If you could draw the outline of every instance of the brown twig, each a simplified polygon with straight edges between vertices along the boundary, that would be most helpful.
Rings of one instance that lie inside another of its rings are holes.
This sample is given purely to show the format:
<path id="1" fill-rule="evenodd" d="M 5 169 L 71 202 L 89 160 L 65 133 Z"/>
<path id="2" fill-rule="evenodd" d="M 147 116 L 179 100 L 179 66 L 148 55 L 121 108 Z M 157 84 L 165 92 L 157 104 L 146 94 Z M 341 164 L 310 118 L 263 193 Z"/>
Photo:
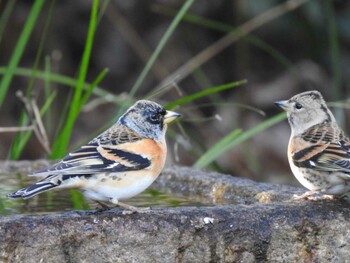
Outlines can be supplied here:
<path id="1" fill-rule="evenodd" d="M 164 86 L 172 82 L 175 77 L 178 82 L 184 79 L 196 69 L 202 65 L 229 46 L 243 37 L 264 25 L 285 14 L 295 9 L 309 0 L 289 0 L 268 10 L 246 22 L 213 44 L 202 51 L 178 69 L 163 80 L 155 89 Z"/>
<path id="2" fill-rule="evenodd" d="M 179 85 L 178 86 L 177 79 L 175 78 L 170 82 L 163 86 L 153 89 L 149 94 L 145 95 L 145 98 L 151 99 L 157 96 L 159 96 L 169 90 L 174 88 L 176 90 L 180 97 L 183 96 L 183 92 Z"/>
<path id="3" fill-rule="evenodd" d="M 30 125 L 32 126 L 15 127 L 0 127 L 0 133 L 9 133 L 16 132 L 27 131 L 34 130 L 34 126 Z"/>
<path id="4" fill-rule="evenodd" d="M 25 96 L 24 96 L 22 91 L 17 91 L 16 95 L 21 101 L 24 104 L 30 123 L 32 123 L 31 127 L 35 134 L 39 142 L 47 153 L 51 153 L 51 149 L 49 143 L 49 142 L 46 131 L 43 124 L 38 107 L 34 98 L 33 96 L 29 101 Z"/>
<path id="5" fill-rule="evenodd" d="M 36 125 L 34 130 L 37 130 L 37 132 L 36 132 L 38 140 L 40 142 L 47 153 L 51 153 L 51 149 L 49 143 L 48 137 L 44 126 L 43 123 L 42 118 L 41 118 L 39 109 L 36 102 L 33 97 L 30 99 L 32 111 L 33 109 L 34 118 L 36 121 Z"/>

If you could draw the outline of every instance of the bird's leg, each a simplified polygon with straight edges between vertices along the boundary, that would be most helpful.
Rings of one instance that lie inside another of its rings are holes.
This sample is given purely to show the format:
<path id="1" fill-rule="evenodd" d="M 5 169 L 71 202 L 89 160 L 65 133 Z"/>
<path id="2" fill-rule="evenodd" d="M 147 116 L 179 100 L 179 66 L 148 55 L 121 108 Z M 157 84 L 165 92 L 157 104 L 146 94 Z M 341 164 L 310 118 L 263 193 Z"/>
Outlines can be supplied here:
<path id="1" fill-rule="evenodd" d="M 318 191 L 314 190 L 310 190 L 312 191 L 308 191 L 301 195 L 295 195 L 294 194 L 293 199 L 298 200 L 305 199 L 303 200 L 308 200 L 310 196 L 311 196 L 318 193 Z"/>
<path id="2" fill-rule="evenodd" d="M 110 202 L 116 205 L 126 209 L 130 211 L 129 212 L 125 211 L 122 213 L 125 214 L 136 213 L 142 213 L 149 212 L 150 208 L 148 207 L 140 208 L 130 205 L 123 203 L 116 199 L 112 198 L 110 198 Z"/>
<path id="3" fill-rule="evenodd" d="M 98 210 L 99 212 L 107 210 L 109 210 L 112 208 L 110 207 L 106 204 L 100 201 L 95 200 L 96 204 L 97 203 L 101 206 Z"/>
<path id="4" fill-rule="evenodd" d="M 311 197 L 316 194 L 320 194 L 320 192 L 316 190 L 310 190 L 312 191 L 308 191 L 303 194 L 299 196 L 298 195 L 294 195 L 294 199 L 299 200 L 301 199 L 314 201 L 321 200 L 334 200 L 336 197 L 333 195 L 324 195 L 317 197 Z"/>
<path id="5" fill-rule="evenodd" d="M 323 198 L 326 200 L 334 200 L 338 198 L 334 195 L 323 195 Z"/>

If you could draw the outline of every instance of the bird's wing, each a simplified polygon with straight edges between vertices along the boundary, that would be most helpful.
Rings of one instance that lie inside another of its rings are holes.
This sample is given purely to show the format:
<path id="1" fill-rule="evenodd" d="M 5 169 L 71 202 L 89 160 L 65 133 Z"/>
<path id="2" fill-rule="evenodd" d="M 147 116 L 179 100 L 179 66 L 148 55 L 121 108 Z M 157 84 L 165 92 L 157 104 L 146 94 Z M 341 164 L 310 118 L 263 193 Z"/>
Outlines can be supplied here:
<path id="1" fill-rule="evenodd" d="M 329 172 L 340 172 L 350 174 L 350 145 L 345 141 L 341 141 L 337 142 L 332 142 L 312 145 L 294 153 L 292 157 L 294 164 L 299 167 L 312 168 L 320 171 Z M 350 175 L 347 176 L 350 180 Z"/>
<path id="2" fill-rule="evenodd" d="M 310 168 L 325 172 L 337 172 L 344 173 L 345 178 L 350 178 L 350 143 L 349 139 L 339 127 L 336 123 L 321 123 L 323 124 L 316 125 L 310 128 L 301 135 L 293 139 L 290 150 L 293 152 L 292 157 L 293 162 L 296 166 Z"/>
<path id="3" fill-rule="evenodd" d="M 138 137 L 134 134 L 130 135 L 130 133 L 126 131 L 122 131 L 118 130 L 113 132 L 107 130 L 108 134 L 102 134 L 92 141 L 66 156 L 62 161 L 50 167 L 33 173 L 34 176 L 45 176 L 58 174 L 83 175 L 88 175 L 98 173 L 107 173 L 128 171 L 144 169 L 151 165 L 151 160 L 146 156 L 133 151 L 132 148 L 132 144 L 137 143 L 137 144 L 141 143 L 144 138 Z M 130 148 L 126 146 L 130 144 Z"/>

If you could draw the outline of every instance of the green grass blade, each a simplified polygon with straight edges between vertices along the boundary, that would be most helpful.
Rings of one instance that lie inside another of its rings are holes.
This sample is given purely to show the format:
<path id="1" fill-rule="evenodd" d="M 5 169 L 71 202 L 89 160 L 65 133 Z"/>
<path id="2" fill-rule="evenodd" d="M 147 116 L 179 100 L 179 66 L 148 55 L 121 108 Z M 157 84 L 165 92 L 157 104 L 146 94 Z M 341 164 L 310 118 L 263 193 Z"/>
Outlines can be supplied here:
<path id="1" fill-rule="evenodd" d="M 186 1 L 181 8 L 173 20 L 161 39 L 154 52 L 153 52 L 146 65 L 137 79 L 135 83 L 131 89 L 128 95 L 128 97 L 122 107 L 121 106 L 119 110 L 118 117 L 123 112 L 124 112 L 126 108 L 130 103 L 132 99 L 146 77 L 158 56 L 165 46 L 181 20 L 191 6 L 193 4 L 194 0 L 186 0 Z"/>
<path id="2" fill-rule="evenodd" d="M 40 114 L 43 115 L 48 111 L 50 110 L 50 107 L 57 94 L 57 92 L 53 92 L 48 96 L 47 96 L 44 104 L 40 110 Z"/>
<path id="3" fill-rule="evenodd" d="M 221 144 L 219 148 L 216 144 L 212 147 L 205 153 L 197 161 L 194 165 L 194 167 L 201 168 L 208 166 L 211 162 L 230 149 L 239 144 L 249 139 L 255 135 L 266 129 L 283 120 L 286 118 L 286 114 L 283 112 L 271 118 L 248 130 L 244 132 L 239 134 L 230 141 L 228 140 L 223 143 L 220 140 L 217 144 Z M 216 149 L 214 150 L 211 149 Z"/>
<path id="4" fill-rule="evenodd" d="M 10 156 L 10 160 L 15 160 L 19 159 L 20 156 L 31 135 L 32 135 L 32 131 L 28 131 L 26 132 L 20 132 L 16 135 L 15 142 L 11 149 Z M 40 110 L 40 115 L 42 116 L 49 110 L 52 103 L 56 95 L 56 93 L 52 93 L 46 100 L 44 104 Z M 26 115 L 22 114 L 20 119 L 19 126 L 23 126 L 27 124 L 28 123 L 28 119 Z"/>
<path id="5" fill-rule="evenodd" d="M 81 97 L 81 96 L 86 77 L 90 59 L 92 48 L 97 22 L 97 18 L 99 2 L 98 0 L 94 0 L 93 5 L 91 16 L 88 33 L 85 47 L 84 51 L 81 65 L 79 73 L 77 86 L 75 92 L 73 99 L 73 103 L 74 105 L 80 101 Z M 78 107 L 74 108 L 73 107 L 74 111 L 72 114 L 77 115 L 80 109 Z"/>
<path id="6" fill-rule="evenodd" d="M 104 78 L 109 71 L 109 69 L 107 68 L 103 70 L 89 87 L 85 92 L 80 102 L 81 102 L 80 108 L 85 104 L 92 93 L 94 89 Z"/>
<path id="7" fill-rule="evenodd" d="M 53 138 L 57 138 L 60 132 L 64 126 L 66 118 L 67 117 L 70 105 L 73 96 L 73 92 L 74 91 L 70 90 L 65 99 L 65 101 L 63 105 L 60 109 L 60 113 L 58 117 L 58 121 L 56 121 L 55 130 L 55 134 L 54 132 Z"/>
<path id="8" fill-rule="evenodd" d="M 333 87 L 332 91 L 333 95 L 333 99 L 338 100 L 342 98 L 341 87 L 342 89 L 342 78 L 341 61 L 340 47 L 339 38 L 336 21 L 336 18 L 333 5 L 333 1 L 327 0 L 322 2 L 325 5 L 327 22 L 328 22 L 328 35 L 330 47 L 333 78 Z"/>
<path id="9" fill-rule="evenodd" d="M 205 167 L 211 163 L 218 157 L 222 154 L 224 153 L 222 149 L 227 145 L 229 144 L 242 133 L 242 129 L 235 129 L 219 141 L 200 157 L 194 165 L 194 167 L 201 168 Z"/>
<path id="10" fill-rule="evenodd" d="M 73 204 L 73 209 L 75 210 L 79 210 L 81 209 L 86 210 L 90 209 L 90 207 L 88 203 L 86 201 L 84 197 L 79 191 L 72 189 L 70 191 L 71 195 L 71 199 Z"/>
<path id="11" fill-rule="evenodd" d="M 69 86 L 74 87 L 76 87 L 78 82 L 75 78 L 70 77 L 59 74 L 37 70 L 31 69 L 21 68 L 18 68 L 14 69 L 14 74 L 18 76 L 30 77 L 34 75 L 35 75 L 35 78 L 41 79 L 45 81 L 50 81 L 55 83 Z M 100 88 L 101 87 L 95 87 L 92 93 L 98 96 L 112 96 L 114 100 L 117 104 L 121 104 L 123 100 L 114 94 Z M 4 75 L 7 71 L 8 67 L 0 67 L 0 75 Z M 83 86 L 85 90 L 89 88 L 91 84 L 85 82 Z"/>
<path id="12" fill-rule="evenodd" d="M 97 23 L 98 25 L 101 21 L 110 2 L 110 0 L 107 0 L 103 1 L 100 7 L 99 13 L 97 19 Z"/>
<path id="13" fill-rule="evenodd" d="M 42 55 L 45 41 L 49 27 L 50 21 L 51 21 L 54 8 L 55 4 L 55 0 L 53 0 L 50 5 L 49 10 L 47 14 L 47 18 L 45 24 L 42 34 L 40 38 L 40 42 L 35 58 L 34 64 L 32 69 L 33 69 L 30 76 L 28 88 L 26 90 L 26 95 L 27 97 L 31 96 L 34 83 L 36 77 L 35 73 L 38 72 L 34 69 L 37 69 L 39 65 Z M 11 150 L 11 157 L 14 159 L 18 159 L 30 137 L 32 133 L 30 132 L 25 132 L 20 135 L 21 136 L 16 136 L 15 139 L 13 146 Z M 26 124 L 28 121 L 24 111 L 23 112 L 23 120 Z M 46 101 L 50 101 L 49 97 Z M 18 150 L 13 148 L 18 147 Z M 45 95 L 49 96 L 48 94 Z M 18 140 L 20 141 L 15 141 Z"/>
<path id="14" fill-rule="evenodd" d="M 288 68 L 293 68 L 293 63 L 283 54 L 266 42 L 255 36 L 250 34 L 243 37 L 242 40 L 247 42 L 263 50 L 267 53 L 271 55 L 273 58 L 284 66 Z M 213 20 L 205 18 L 191 14 L 186 14 L 182 20 L 202 27 L 214 30 L 219 31 L 226 33 L 232 32 L 236 29 L 233 26 Z M 176 9 L 162 7 L 161 9 L 159 8 L 158 12 L 168 15 L 172 16 L 176 13 Z M 242 34 L 242 32 L 237 31 L 236 34 Z M 294 69 L 294 74 L 298 75 Z"/>
<path id="15" fill-rule="evenodd" d="M 215 93 L 245 84 L 248 81 L 244 80 L 240 80 L 240 81 L 233 82 L 226 84 L 210 88 L 204 90 L 188 96 L 173 102 L 166 105 L 165 108 L 170 110 L 177 106 L 187 103 L 211 94 L 215 94 Z"/>
<path id="16" fill-rule="evenodd" d="M 8 89 L 12 79 L 14 75 L 14 70 L 17 66 L 23 53 L 27 43 L 35 24 L 38 17 L 41 11 L 43 5 L 45 1 L 43 0 L 36 0 L 34 3 L 20 36 L 10 60 L 9 65 L 5 74 L 0 83 L 0 106 L 1 106 L 5 98 Z"/>
<path id="17" fill-rule="evenodd" d="M 19 159 L 20 155 L 22 152 L 25 145 L 30 137 L 30 135 L 33 133 L 30 131 L 26 132 L 18 132 L 15 137 L 13 144 L 10 150 L 10 154 L 9 155 L 11 160 L 15 160 Z M 27 115 L 23 112 L 22 112 L 19 118 L 19 128 L 28 124 L 28 119 Z M 29 136 L 28 137 L 28 138 L 25 137 Z"/>
<path id="18" fill-rule="evenodd" d="M 231 33 L 231 34 L 241 38 L 242 41 L 245 41 L 250 44 L 266 52 L 278 62 L 285 67 L 291 69 L 294 75 L 298 78 L 300 78 L 299 72 L 293 67 L 293 63 L 282 53 L 268 43 L 259 38 L 255 36 L 251 33 L 247 34 L 247 32 L 242 31 L 230 25 L 213 20 L 205 18 L 191 14 L 186 14 L 183 19 L 184 21 L 210 29 L 226 33 Z M 174 9 L 161 7 L 157 11 L 166 15 L 172 16 L 177 12 Z"/>
<path id="19" fill-rule="evenodd" d="M 30 79 L 28 87 L 26 91 L 26 95 L 27 97 L 31 95 L 35 79 L 36 79 L 35 74 L 41 60 L 46 38 L 47 38 L 48 29 L 49 29 L 50 22 L 52 19 L 55 4 L 55 0 L 53 0 L 50 5 L 49 10 L 47 13 L 47 18 L 46 18 L 44 27 L 40 38 L 40 42 L 36 53 L 34 64 L 32 68 L 33 70 Z"/>
<path id="20" fill-rule="evenodd" d="M 47 113 L 45 116 L 45 126 L 47 131 L 50 131 L 51 129 L 52 117 L 51 109 L 48 109 Z M 46 75 L 44 88 L 45 97 L 45 100 L 47 100 L 50 95 L 51 91 L 51 85 L 50 81 Z M 49 74 L 51 70 L 51 61 L 49 56 L 46 56 L 45 59 L 45 75 Z"/>
<path id="21" fill-rule="evenodd" d="M 192 24 L 199 25 L 206 28 L 215 30 L 217 31 L 228 32 L 232 31 L 233 27 L 224 23 L 202 17 L 188 13 L 183 17 L 183 21 L 188 22 Z M 166 16 L 172 16 L 176 15 L 177 11 L 175 8 L 165 7 L 167 6 L 159 6 L 161 5 L 157 6 L 156 7 L 155 11 Z"/>
<path id="22" fill-rule="evenodd" d="M 8 214 L 6 210 L 5 203 L 5 199 L 1 197 L 0 198 L 0 215 L 3 216 L 4 216 Z"/>
<path id="23" fill-rule="evenodd" d="M 4 31 L 6 27 L 11 13 L 15 5 L 16 1 L 17 0 L 9 0 L 6 5 L 3 12 L 2 13 L 0 17 L 0 43 L 1 43 L 3 36 Z"/>
<path id="24" fill-rule="evenodd" d="M 97 23 L 97 19 L 99 0 L 94 0 L 93 3 L 90 20 L 88 32 L 80 69 L 78 77 L 78 82 L 75 89 L 71 105 L 66 122 L 62 130 L 58 136 L 55 140 L 52 151 L 51 158 L 59 158 L 63 156 L 67 152 L 67 148 L 73 127 L 76 119 L 81 109 L 81 104 L 80 102 L 86 77 L 94 38 Z"/>

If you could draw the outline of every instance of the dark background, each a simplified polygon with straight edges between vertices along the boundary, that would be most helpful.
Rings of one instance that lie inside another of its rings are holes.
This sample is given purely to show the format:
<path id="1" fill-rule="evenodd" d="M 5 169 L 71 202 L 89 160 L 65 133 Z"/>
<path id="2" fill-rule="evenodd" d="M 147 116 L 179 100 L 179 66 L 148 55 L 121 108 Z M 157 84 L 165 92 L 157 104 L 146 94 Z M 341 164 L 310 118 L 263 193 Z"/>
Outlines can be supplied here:
<path id="1" fill-rule="evenodd" d="M 243 38 L 222 51 L 178 83 L 182 95 L 174 88 L 152 99 L 164 104 L 207 88 L 244 79 L 248 80 L 246 84 L 185 105 L 175 109 L 184 115 L 181 126 L 173 126 L 169 135 L 169 162 L 191 166 L 202 152 L 235 128 L 249 129 L 281 111 L 272 102 L 281 99 L 286 99 L 302 91 L 313 89 L 321 91 L 327 101 L 340 101 L 349 98 L 349 87 L 350 1 L 316 1 L 310 0 L 300 7 L 259 27 L 250 35 L 269 45 L 273 53 L 282 55 L 283 59 L 277 57 L 248 38 Z M 174 13 L 181 8 L 183 1 L 111 0 L 97 28 L 87 81 L 91 83 L 104 68 L 109 68 L 109 73 L 99 86 L 123 99 L 137 79 L 145 64 L 171 22 Z M 39 63 L 39 69 L 44 70 L 45 55 L 50 58 L 52 71 L 72 77 L 76 76 L 84 47 L 92 4 L 91 0 L 56 1 L 46 39 L 41 39 L 51 1 L 47 1 L 33 32 L 19 65 L 25 68 L 33 67 L 38 48 L 43 40 L 43 55 Z M 290 130 L 285 121 L 270 128 L 221 156 L 216 162 L 222 172 L 261 181 L 296 184 L 289 168 L 286 153 Z M 227 33 L 182 21 L 170 39 L 150 73 L 136 94 L 136 99 L 141 99 L 152 91 L 166 77 L 203 50 L 223 37 Z M 190 14 L 213 20 L 236 28 L 260 14 L 286 1 L 230 0 L 196 0 L 189 10 Z M 118 105 L 102 98 L 102 104 L 89 104 L 80 115 L 75 126 L 70 145 L 71 150 L 95 136 L 106 123 L 117 118 Z M 32 5 L 32 1 L 16 1 L 16 5 L 11 15 L 9 25 L 5 30 L 0 43 L 0 66 L 7 65 Z M 13 80 L 5 102 L 0 109 L 0 127 L 16 126 L 23 107 L 15 95 L 16 90 L 27 90 L 30 78 L 16 76 Z M 49 136 L 53 141 L 61 110 L 71 91 L 70 87 L 51 83 L 51 87 L 59 93 L 52 107 L 52 125 L 48 128 Z M 23 152 L 21 159 L 47 158 L 47 154 L 38 144 L 37 140 L 33 137 Z M 14 137 L 14 133 L 2 133 L 0 137 L 0 158 L 7 159 Z M 348 132 L 348 110 L 338 108 L 336 114 L 342 127 Z M 43 102 L 43 80 L 36 80 L 34 86 L 34 93 L 40 106 Z M 334 22 L 336 35 L 330 37 L 330 26 Z M 264 116 L 243 105 L 263 110 Z M 89 102 L 101 102 L 99 98 L 93 95 Z M 0 10 L 2 14 L 6 1 L 0 1 Z M 332 48 L 332 41 L 339 50 Z M 221 120 L 214 119 L 217 114 Z"/>

